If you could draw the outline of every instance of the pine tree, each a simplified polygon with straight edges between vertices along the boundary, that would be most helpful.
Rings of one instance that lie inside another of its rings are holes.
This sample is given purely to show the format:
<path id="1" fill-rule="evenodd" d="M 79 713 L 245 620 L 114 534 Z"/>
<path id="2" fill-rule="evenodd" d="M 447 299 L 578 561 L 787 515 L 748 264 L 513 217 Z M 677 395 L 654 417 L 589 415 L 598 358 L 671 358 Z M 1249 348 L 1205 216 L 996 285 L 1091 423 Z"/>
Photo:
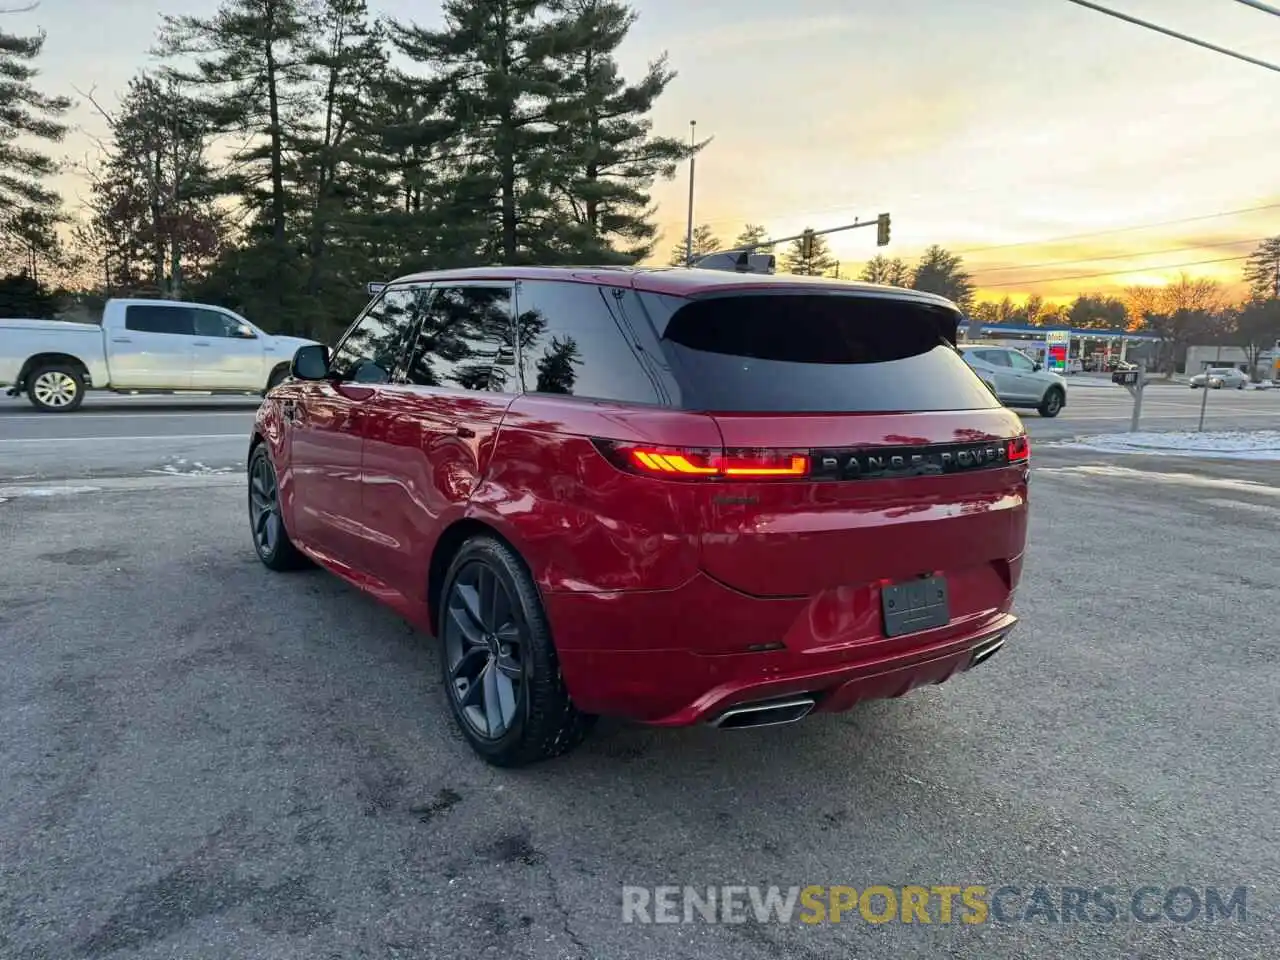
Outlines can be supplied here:
<path id="1" fill-rule="evenodd" d="M 60 199 L 42 182 L 57 171 L 57 164 L 31 142 L 59 143 L 67 128 L 60 120 L 71 104 L 67 98 L 47 96 L 36 89 L 32 81 L 39 75 L 34 63 L 42 52 L 45 35 L 22 37 L 0 31 L 0 261 L 7 261 L 34 276 L 37 260 L 54 252 L 57 243 L 52 227 L 58 216 Z"/>
<path id="2" fill-rule="evenodd" d="M 911 268 L 900 258 L 889 258 L 881 254 L 866 263 L 859 278 L 865 282 L 901 287 L 909 287 L 911 280 Z"/>
<path id="3" fill-rule="evenodd" d="M 782 256 L 779 268 L 781 272 L 797 275 L 818 276 L 832 276 L 837 268 L 837 261 L 830 251 L 825 237 L 819 235 L 812 237 L 812 247 L 810 256 L 806 258 L 803 254 L 803 240 L 798 238 L 790 243 Z"/>
<path id="4" fill-rule="evenodd" d="M 963 309 L 968 309 L 972 304 L 974 289 L 970 274 L 964 269 L 962 257 L 934 244 L 927 249 L 914 270 L 911 284 L 912 288 L 941 295 L 951 300 Z"/>
<path id="5" fill-rule="evenodd" d="M 566 178 L 557 184 L 557 192 L 568 204 L 574 221 L 587 229 L 588 259 L 613 258 L 612 245 L 619 244 L 618 258 L 631 263 L 651 255 L 658 228 L 653 224 L 649 190 L 655 181 L 673 177 L 678 162 L 688 156 L 691 148 L 680 140 L 652 136 L 651 110 L 675 75 L 668 67 L 665 54 L 652 62 L 638 83 L 629 85 L 621 75 L 615 54 L 636 20 L 636 12 L 617 0 L 565 0 L 556 55 L 553 60 L 558 90 L 548 107 L 547 118 L 556 128 L 557 167 Z"/>
<path id="6" fill-rule="evenodd" d="M 327 277 L 333 273 L 331 241 L 338 240 L 337 249 L 355 253 L 343 234 L 351 222 L 351 204 L 362 188 L 357 183 L 365 166 L 360 137 L 367 130 L 366 109 L 361 103 L 374 92 L 385 71 L 386 59 L 381 31 L 371 23 L 365 0 L 321 0 L 315 10 L 314 33 L 307 37 L 302 57 L 312 73 L 317 113 L 290 136 L 296 152 L 296 187 L 306 203 L 305 227 L 308 262 L 305 292 L 312 297 L 320 294 Z M 351 284 L 339 284 L 338 294 Z"/>
<path id="7" fill-rule="evenodd" d="M 1261 300 L 1280 298 L 1280 237 L 1273 237 L 1261 242 L 1248 259 L 1245 266 L 1243 278 L 1250 288 L 1252 298 Z"/>
<path id="8" fill-rule="evenodd" d="M 307 78 L 306 54 L 312 30 L 304 0 L 225 0 L 211 18 L 164 15 L 158 51 L 163 56 L 189 58 L 191 69 L 169 67 L 170 76 L 203 92 L 202 105 L 216 128 L 245 135 L 247 145 L 226 180 L 225 189 L 264 215 L 266 231 L 282 255 L 289 236 L 287 215 L 293 205 L 285 187 L 289 135 L 309 109 L 300 87 Z"/>
<path id="9" fill-rule="evenodd" d="M 768 231 L 764 226 L 748 223 L 744 227 L 741 233 L 734 239 L 734 248 L 753 248 L 751 252 L 760 253 L 772 253 L 774 248 L 772 244 L 765 246 L 760 246 L 768 237 Z"/>
<path id="10" fill-rule="evenodd" d="M 392 42 L 402 55 L 427 68 L 428 76 L 415 82 L 418 98 L 440 105 L 452 153 L 455 203 L 472 209 L 471 218 L 487 224 L 488 241 L 482 252 L 485 258 L 508 264 L 554 261 L 572 255 L 564 246 L 565 221 L 551 195 L 552 185 L 566 178 L 554 168 L 555 156 L 546 127 L 546 103 L 557 87 L 550 57 L 562 30 L 546 19 L 549 0 L 446 0 L 443 6 L 444 28 L 435 32 L 412 24 L 394 24 Z"/>
<path id="11" fill-rule="evenodd" d="M 695 227 L 692 240 L 692 254 L 694 259 L 713 253 L 723 249 L 722 245 L 709 224 L 702 224 Z M 685 237 L 672 247 L 668 263 L 673 266 L 685 265 L 687 261 L 687 245 Z"/>

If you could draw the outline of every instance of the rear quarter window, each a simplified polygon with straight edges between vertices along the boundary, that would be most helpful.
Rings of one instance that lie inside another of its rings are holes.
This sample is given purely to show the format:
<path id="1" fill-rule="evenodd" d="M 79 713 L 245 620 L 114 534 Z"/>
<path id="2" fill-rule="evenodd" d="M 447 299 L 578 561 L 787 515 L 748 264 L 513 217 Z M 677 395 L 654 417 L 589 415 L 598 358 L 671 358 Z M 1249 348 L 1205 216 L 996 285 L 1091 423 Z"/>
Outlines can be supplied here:
<path id="1" fill-rule="evenodd" d="M 910 412 L 991 409 L 1000 405 L 946 336 L 955 330 L 958 315 L 950 308 L 901 299 L 852 294 L 746 292 L 687 300 L 650 294 L 647 301 L 685 409 L 731 412 Z"/>

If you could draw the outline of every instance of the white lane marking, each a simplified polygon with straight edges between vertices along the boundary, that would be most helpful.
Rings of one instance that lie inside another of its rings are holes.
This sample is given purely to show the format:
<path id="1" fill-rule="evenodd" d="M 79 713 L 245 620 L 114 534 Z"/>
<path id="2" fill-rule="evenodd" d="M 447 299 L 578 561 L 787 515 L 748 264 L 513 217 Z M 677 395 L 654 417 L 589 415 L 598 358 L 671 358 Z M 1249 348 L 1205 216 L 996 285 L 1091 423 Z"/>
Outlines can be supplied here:
<path id="1" fill-rule="evenodd" d="M 89 411 L 84 411 L 84 417 L 93 421 L 123 419 L 162 419 L 168 417 L 243 417 L 256 415 L 256 409 L 247 408 L 242 411 L 226 411 L 216 410 L 212 411 L 186 410 L 177 411 L 169 410 L 146 413 L 100 414 Z M 21 421 L 31 421 L 50 422 L 49 414 L 18 415 L 0 415 L 0 424 Z"/>
<path id="2" fill-rule="evenodd" d="M 1276 507 L 1270 505 L 1251 502 L 1209 497 L 1199 502 L 1204 504 L 1262 514 L 1274 520 L 1277 519 Z"/>
<path id="3" fill-rule="evenodd" d="M 248 432 L 242 433 L 207 435 L 178 435 L 132 436 L 79 436 L 32 438 L 1 438 L 0 443 L 47 443 L 97 441 L 124 442 L 143 441 L 180 441 L 218 439 L 233 439 L 248 440 Z"/>
<path id="4" fill-rule="evenodd" d="M 1059 467 L 1039 467 L 1038 473 L 1067 477 L 1098 477 L 1139 481 L 1146 483 L 1167 483 L 1280 497 L 1280 488 L 1253 481 L 1229 478 L 1218 478 L 1186 473 L 1148 471 L 1125 467 L 1105 465 L 1076 465 Z"/>

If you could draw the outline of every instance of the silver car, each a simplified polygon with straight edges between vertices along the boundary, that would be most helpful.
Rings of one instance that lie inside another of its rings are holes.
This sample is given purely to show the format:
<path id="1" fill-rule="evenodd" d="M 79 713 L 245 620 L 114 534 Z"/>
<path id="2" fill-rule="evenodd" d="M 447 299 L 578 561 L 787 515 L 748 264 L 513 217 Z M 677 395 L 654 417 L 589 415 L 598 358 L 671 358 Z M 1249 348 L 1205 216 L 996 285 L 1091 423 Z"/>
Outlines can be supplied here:
<path id="1" fill-rule="evenodd" d="M 1192 377 L 1190 381 L 1190 387 L 1194 389 L 1205 387 L 1212 389 L 1220 389 L 1224 387 L 1245 390 L 1251 381 L 1247 374 L 1233 367 L 1208 368 L 1204 373 Z"/>
<path id="2" fill-rule="evenodd" d="M 1013 408 L 1034 408 L 1045 418 L 1057 417 L 1066 403 L 1066 379 L 1056 373 L 1043 370 L 1042 365 L 1018 350 L 998 345 L 965 343 L 957 347 L 965 360 L 975 371 L 1004 405 Z"/>

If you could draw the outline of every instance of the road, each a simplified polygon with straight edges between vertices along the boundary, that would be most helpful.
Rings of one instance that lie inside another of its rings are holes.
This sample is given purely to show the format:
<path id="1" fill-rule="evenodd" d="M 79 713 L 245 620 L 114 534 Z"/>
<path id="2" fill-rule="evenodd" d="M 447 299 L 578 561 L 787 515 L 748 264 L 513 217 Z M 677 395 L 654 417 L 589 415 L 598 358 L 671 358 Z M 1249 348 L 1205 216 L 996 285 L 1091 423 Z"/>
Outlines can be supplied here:
<path id="1" fill-rule="evenodd" d="M 0 537 L 7 547 L 0 606 L 0 958 L 535 958 L 539 960 L 843 960 L 852 956 L 1270 958 L 1279 955 L 1280 837 L 1274 819 L 1280 764 L 1270 735 L 1280 708 L 1280 566 L 1274 562 L 1280 487 L 1274 465 L 1115 457 L 1037 447 L 1031 544 L 1017 609 L 1024 621 L 1005 652 L 947 685 L 793 726 L 752 732 L 655 731 L 609 722 L 574 756 L 520 772 L 497 772 L 474 759 L 448 723 L 433 645 L 388 612 L 322 572 L 268 575 L 249 546 L 239 465 L 250 412 L 127 405 L 31 422 L 21 409 L 0 413 L 3 465 L 71 483 L 0 482 Z M 854 915 L 839 924 L 623 925 L 622 885 L 776 884 L 1063 886 L 1249 887 L 1247 922 L 986 923 L 870 924 Z M 1209 402 L 1241 426 L 1280 411 L 1280 395 L 1212 396 Z M 1124 428 L 1123 404 L 1098 396 L 1068 408 L 1090 430 Z M 1082 428 L 1028 416 L 1032 434 Z M 1171 395 L 1172 418 L 1191 416 Z"/>
<path id="2" fill-rule="evenodd" d="M 0 398 L 0 480 L 125 476 L 155 473 L 203 473 L 241 470 L 257 400 L 141 398 L 91 395 L 82 410 L 72 415 L 37 414 L 23 399 Z M 1071 388 L 1068 407 L 1054 420 L 1043 419 L 1032 411 L 1024 416 L 1032 438 L 1053 439 L 1128 429 L 1133 404 L 1125 390 L 1108 385 Z M 1273 428 L 1280 424 L 1280 390 L 1264 391 L 1210 391 L 1206 425 L 1211 428 Z M 1144 400 L 1143 427 L 1153 429 L 1194 428 L 1197 424 L 1202 393 L 1179 385 L 1150 387 Z"/>

